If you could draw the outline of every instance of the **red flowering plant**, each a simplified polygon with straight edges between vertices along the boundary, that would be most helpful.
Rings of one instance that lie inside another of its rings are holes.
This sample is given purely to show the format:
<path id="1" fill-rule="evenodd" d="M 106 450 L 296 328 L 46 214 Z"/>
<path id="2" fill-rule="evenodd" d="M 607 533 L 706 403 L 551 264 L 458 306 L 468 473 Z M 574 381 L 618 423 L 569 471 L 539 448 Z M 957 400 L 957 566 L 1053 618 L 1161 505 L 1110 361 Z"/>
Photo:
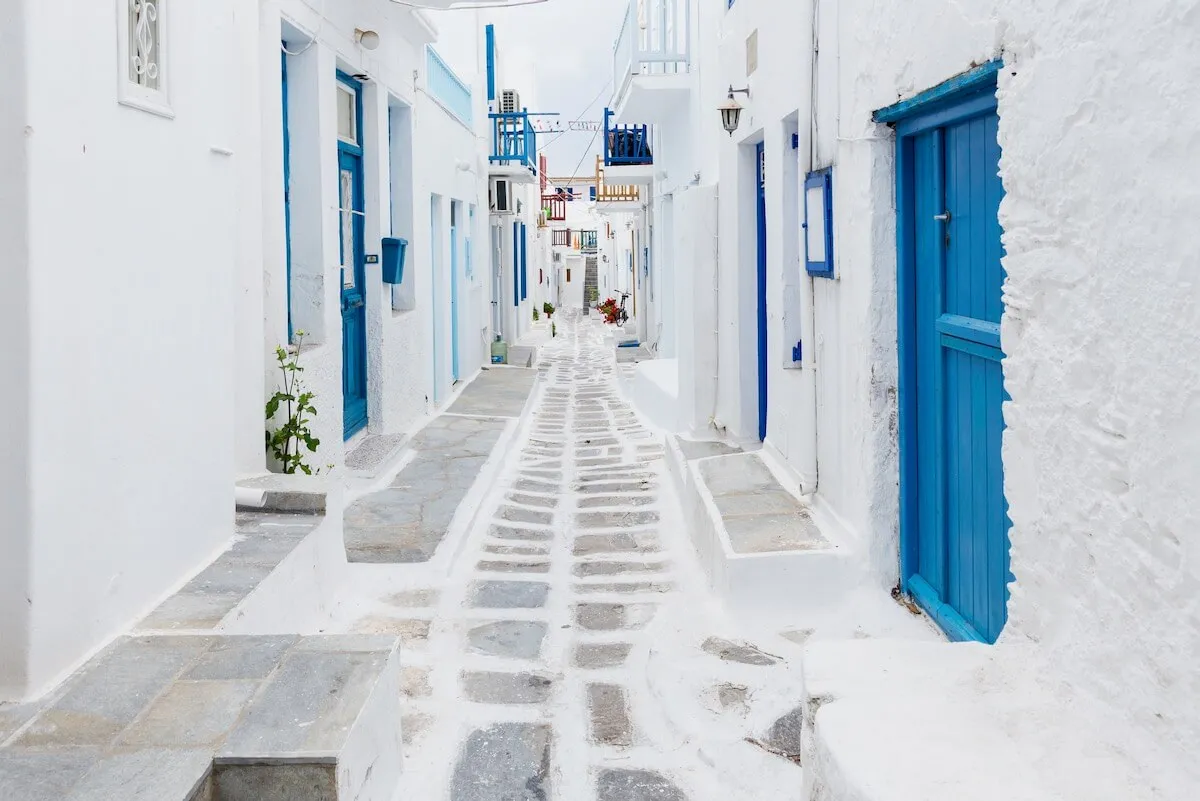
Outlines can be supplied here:
<path id="1" fill-rule="evenodd" d="M 615 324 L 618 318 L 620 310 L 618 302 L 615 298 L 610 297 L 597 306 L 597 310 L 603 315 L 606 323 Z"/>

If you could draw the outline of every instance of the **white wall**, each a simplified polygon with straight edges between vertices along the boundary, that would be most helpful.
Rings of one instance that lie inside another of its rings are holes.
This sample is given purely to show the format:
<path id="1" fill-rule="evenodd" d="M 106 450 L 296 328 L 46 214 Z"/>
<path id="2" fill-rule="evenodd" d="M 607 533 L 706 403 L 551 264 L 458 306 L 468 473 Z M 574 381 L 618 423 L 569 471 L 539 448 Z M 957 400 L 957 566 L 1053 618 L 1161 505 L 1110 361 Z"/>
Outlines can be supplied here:
<path id="1" fill-rule="evenodd" d="M 172 8 L 167 70 L 173 119 L 118 104 L 117 4 L 76 1 L 65 4 L 11 3 L 5 9 L 3 58 L 9 77 L 3 106 L 5 246 L 14 301 L 6 300 L 5 330 L 29 349 L 4 357 L 5 384 L 22 397 L 5 401 L 7 419 L 21 431 L 6 443 L 4 494 L 5 588 L 2 592 L 5 649 L 0 666 L 0 691 L 6 698 L 36 695 L 140 615 L 230 538 L 234 457 L 233 349 L 236 228 L 234 149 L 240 141 L 232 120 L 241 87 L 227 78 L 240 30 L 255 30 L 258 15 L 244 16 L 223 0 L 199 8 L 183 4 Z"/>

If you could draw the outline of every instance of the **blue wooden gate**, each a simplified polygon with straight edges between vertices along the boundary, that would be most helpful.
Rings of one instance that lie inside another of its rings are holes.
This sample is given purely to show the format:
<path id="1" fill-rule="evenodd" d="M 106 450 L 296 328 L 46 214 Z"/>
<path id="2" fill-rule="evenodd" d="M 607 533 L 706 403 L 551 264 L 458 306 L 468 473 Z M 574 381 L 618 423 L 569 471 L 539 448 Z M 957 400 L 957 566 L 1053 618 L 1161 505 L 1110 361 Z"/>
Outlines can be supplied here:
<path id="1" fill-rule="evenodd" d="M 768 399 L 767 346 L 767 265 L 765 175 L 765 150 L 764 143 L 759 143 L 756 148 L 756 269 L 757 325 L 758 411 L 758 432 L 760 440 L 765 440 L 767 431 Z"/>
<path id="2" fill-rule="evenodd" d="M 1002 439 L 1004 391 L 1000 339 L 1003 279 L 1001 231 L 997 213 L 1003 192 L 999 174 L 995 88 L 995 63 L 977 70 L 918 99 L 878 112 L 875 119 L 896 123 L 898 151 L 899 264 L 900 274 L 902 569 L 908 591 L 953 639 L 995 642 L 1006 622 L 1009 572 L 1009 523 L 1003 489 Z"/>
<path id="3" fill-rule="evenodd" d="M 342 285 L 344 438 L 349 439 L 367 424 L 367 395 L 364 232 L 365 198 L 363 182 L 363 151 L 360 135 L 362 128 L 361 83 L 339 71 L 339 103 L 345 103 L 350 111 L 347 119 L 339 118 L 339 174 L 338 178 L 339 226 L 339 245 Z"/>

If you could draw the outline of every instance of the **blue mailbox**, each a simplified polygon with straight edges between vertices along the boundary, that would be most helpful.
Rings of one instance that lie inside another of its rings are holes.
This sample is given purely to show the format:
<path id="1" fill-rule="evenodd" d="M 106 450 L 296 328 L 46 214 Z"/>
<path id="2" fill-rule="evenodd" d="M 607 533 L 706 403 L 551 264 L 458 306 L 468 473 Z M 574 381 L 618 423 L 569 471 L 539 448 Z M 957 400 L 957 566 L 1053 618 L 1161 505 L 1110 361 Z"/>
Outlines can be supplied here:
<path id="1" fill-rule="evenodd" d="M 403 279 L 405 260 L 408 241 L 402 238 L 384 238 L 382 242 L 381 255 L 382 279 L 384 283 L 395 284 L 401 284 Z"/>

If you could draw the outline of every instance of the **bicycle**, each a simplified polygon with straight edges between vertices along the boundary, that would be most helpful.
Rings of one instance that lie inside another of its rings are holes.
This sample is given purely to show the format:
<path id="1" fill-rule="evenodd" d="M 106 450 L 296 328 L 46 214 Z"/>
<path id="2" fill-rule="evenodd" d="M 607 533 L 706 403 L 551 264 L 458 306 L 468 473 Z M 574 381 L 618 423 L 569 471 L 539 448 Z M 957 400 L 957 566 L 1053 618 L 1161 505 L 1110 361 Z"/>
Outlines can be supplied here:
<path id="1" fill-rule="evenodd" d="M 622 325 L 628 321 L 628 315 L 625 308 L 625 302 L 628 297 L 630 297 L 630 293 L 621 292 L 620 303 L 618 311 L 618 320 Z"/>

